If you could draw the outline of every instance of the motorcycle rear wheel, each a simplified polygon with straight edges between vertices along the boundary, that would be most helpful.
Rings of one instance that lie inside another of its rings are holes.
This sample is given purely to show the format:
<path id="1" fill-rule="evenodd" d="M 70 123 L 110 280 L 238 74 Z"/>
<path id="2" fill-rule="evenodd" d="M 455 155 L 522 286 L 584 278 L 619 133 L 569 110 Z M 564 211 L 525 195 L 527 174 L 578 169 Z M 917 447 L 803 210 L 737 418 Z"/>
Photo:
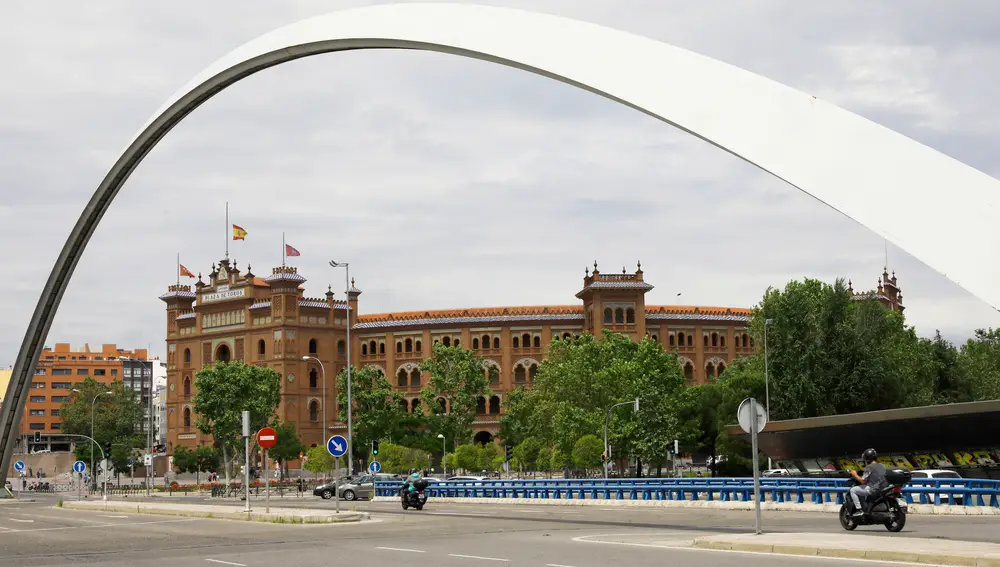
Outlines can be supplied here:
<path id="1" fill-rule="evenodd" d="M 843 528 L 848 531 L 853 531 L 859 526 L 855 519 L 851 515 L 851 513 L 848 509 L 846 503 L 840 508 L 839 517 L 840 523 Z"/>
<path id="2" fill-rule="evenodd" d="M 885 526 L 887 530 L 893 533 L 898 533 L 904 528 L 906 521 L 906 512 L 902 510 L 896 502 L 891 502 L 888 507 L 893 518 L 890 520 L 885 522 Z"/>

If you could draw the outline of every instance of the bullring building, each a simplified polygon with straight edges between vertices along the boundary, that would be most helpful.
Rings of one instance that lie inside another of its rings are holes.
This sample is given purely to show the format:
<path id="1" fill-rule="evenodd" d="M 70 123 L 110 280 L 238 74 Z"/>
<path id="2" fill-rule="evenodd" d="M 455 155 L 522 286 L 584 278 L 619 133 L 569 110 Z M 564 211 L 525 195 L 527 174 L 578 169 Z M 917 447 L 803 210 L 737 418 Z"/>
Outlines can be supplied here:
<path id="1" fill-rule="evenodd" d="M 226 259 L 213 266 L 207 280 L 192 285 L 172 285 L 160 298 L 167 306 L 167 451 L 172 455 L 174 447 L 211 444 L 212 439 L 196 430 L 192 403 L 195 375 L 202 366 L 220 360 L 239 360 L 276 370 L 282 377 L 282 398 L 277 411 L 280 420 L 294 423 L 305 445 L 322 444 L 331 433 L 346 433 L 346 425 L 338 421 L 336 377 L 347 364 L 347 324 L 351 325 L 351 357 L 354 367 L 374 366 L 384 373 L 405 399 L 406 411 L 420 407 L 419 393 L 428 378 L 419 371 L 419 363 L 431 354 L 434 342 L 473 349 L 500 372 L 498 379 L 491 384 L 492 396 L 480 399 L 475 427 L 477 441 L 488 442 L 497 434 L 504 395 L 521 386 L 530 386 L 553 338 L 575 337 L 584 332 L 598 334 L 607 329 L 638 339 L 647 336 L 676 353 L 685 378 L 693 384 L 716 379 L 736 357 L 752 353 L 753 345 L 746 328 L 750 310 L 741 308 L 645 305 L 645 294 L 654 287 L 644 280 L 641 264 L 633 273 L 602 273 L 596 264 L 586 274 L 575 305 L 500 307 L 362 314 L 358 301 L 362 293 L 352 281 L 345 300 L 336 299 L 329 289 L 322 298 L 305 296 L 305 279 L 294 266 L 276 267 L 263 278 Z M 325 371 L 328 431 L 322 431 L 322 364 Z M 447 401 L 442 399 L 440 411 L 448 411 Z"/>

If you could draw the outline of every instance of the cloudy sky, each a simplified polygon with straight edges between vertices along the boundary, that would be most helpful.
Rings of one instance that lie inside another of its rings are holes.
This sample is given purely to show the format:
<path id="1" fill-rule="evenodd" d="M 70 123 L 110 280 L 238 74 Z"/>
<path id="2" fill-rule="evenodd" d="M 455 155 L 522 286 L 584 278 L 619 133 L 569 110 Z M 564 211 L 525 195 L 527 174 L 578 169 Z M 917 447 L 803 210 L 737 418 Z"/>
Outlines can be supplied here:
<path id="1" fill-rule="evenodd" d="M 803 277 L 852 278 L 856 288 L 874 288 L 885 259 L 884 242 L 870 231 L 724 152 L 627 108 L 550 80 L 476 61 L 418 52 L 351 52 L 303 59 L 257 74 L 216 96 L 169 134 L 131 177 L 100 226 L 72 279 L 48 341 L 146 347 L 162 354 L 166 322 L 159 296 L 175 279 L 175 254 L 194 272 L 207 273 L 226 248 L 225 202 L 250 236 L 229 249 L 241 267 L 264 275 L 281 262 L 281 234 L 303 254 L 295 263 L 309 280 L 307 295 L 319 296 L 330 283 L 342 298 L 343 273 L 325 266 L 329 258 L 351 262 L 365 312 L 482 306 L 574 303 L 586 267 L 597 260 L 606 272 L 641 263 L 654 289 L 647 302 L 752 307 L 767 287 Z M 11 364 L 45 279 L 68 231 L 120 150 L 157 108 L 196 73 L 236 46 L 283 24 L 368 1 L 276 1 L 64 2 L 6 2 L 0 5 L 0 191 L 0 262 L 8 280 L 0 300 L 0 363 Z M 573 17 L 645 35 L 731 63 L 818 95 L 1000 178 L 1000 3 L 977 1 L 879 1 L 495 0 L 491 3 Z M 979 327 L 1000 326 L 1000 314 L 890 244 L 887 258 L 904 291 L 908 320 L 925 336 L 939 329 L 952 340 L 963 340 Z M 885 187 L 905 201 L 907 187 Z"/>

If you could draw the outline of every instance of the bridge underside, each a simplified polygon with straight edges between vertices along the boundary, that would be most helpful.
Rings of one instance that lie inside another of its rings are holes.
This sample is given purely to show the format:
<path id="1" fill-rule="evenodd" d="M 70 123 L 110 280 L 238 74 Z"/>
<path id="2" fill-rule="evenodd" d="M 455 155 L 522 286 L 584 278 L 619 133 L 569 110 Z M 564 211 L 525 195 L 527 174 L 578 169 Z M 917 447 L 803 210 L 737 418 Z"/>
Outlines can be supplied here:
<path id="1" fill-rule="evenodd" d="M 948 469 L 970 478 L 1000 478 L 1000 400 L 991 401 L 918 407 L 815 418 L 770 422 L 757 439 L 762 451 L 789 471 L 817 475 L 842 475 L 844 470 L 857 466 L 864 448 L 873 447 L 878 451 L 884 463 L 918 469 Z M 749 436 L 737 426 L 730 426 L 729 432 L 749 441 Z"/>

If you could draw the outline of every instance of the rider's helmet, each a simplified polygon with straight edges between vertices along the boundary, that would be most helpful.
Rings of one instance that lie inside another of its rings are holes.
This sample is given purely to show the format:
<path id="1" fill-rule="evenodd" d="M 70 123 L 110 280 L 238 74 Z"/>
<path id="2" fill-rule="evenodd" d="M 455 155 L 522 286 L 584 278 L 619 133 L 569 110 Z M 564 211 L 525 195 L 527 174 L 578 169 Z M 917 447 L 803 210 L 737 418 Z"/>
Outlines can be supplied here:
<path id="1" fill-rule="evenodd" d="M 872 448 L 868 448 L 863 452 L 862 459 L 866 464 L 870 463 L 877 460 L 877 452 Z"/>
<path id="2" fill-rule="evenodd" d="M 415 472 L 410 475 L 411 480 L 416 480 L 420 478 L 420 477 L 419 473 Z"/>

